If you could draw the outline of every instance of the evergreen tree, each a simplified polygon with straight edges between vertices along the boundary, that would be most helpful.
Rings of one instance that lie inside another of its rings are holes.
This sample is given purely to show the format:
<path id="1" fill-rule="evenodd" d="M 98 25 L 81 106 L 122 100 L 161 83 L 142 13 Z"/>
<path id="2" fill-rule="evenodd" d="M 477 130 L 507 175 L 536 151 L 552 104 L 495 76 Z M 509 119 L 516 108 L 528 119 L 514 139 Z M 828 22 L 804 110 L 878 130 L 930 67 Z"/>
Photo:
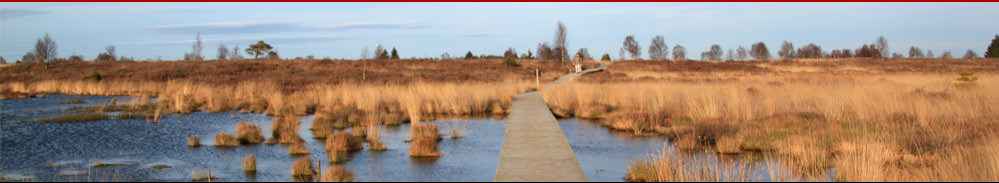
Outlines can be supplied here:
<path id="1" fill-rule="evenodd" d="M 989 46 L 986 50 L 985 54 L 985 58 L 999 58 L 999 35 L 996 35 Z"/>
<path id="2" fill-rule="evenodd" d="M 268 44 L 261 40 L 262 41 L 259 41 L 255 44 L 249 46 L 245 51 L 249 54 L 254 56 L 254 59 L 258 59 L 260 55 L 261 56 L 270 53 L 273 48 L 272 46 Z"/>
<path id="3" fill-rule="evenodd" d="M 400 59 L 400 58 L 396 49 L 396 48 L 393 47 L 391 51 L 391 59 L 396 60 Z"/>
<path id="4" fill-rule="evenodd" d="M 474 54 L 470 51 L 468 51 L 465 56 L 464 58 L 467 60 L 475 59 L 475 58 Z"/>

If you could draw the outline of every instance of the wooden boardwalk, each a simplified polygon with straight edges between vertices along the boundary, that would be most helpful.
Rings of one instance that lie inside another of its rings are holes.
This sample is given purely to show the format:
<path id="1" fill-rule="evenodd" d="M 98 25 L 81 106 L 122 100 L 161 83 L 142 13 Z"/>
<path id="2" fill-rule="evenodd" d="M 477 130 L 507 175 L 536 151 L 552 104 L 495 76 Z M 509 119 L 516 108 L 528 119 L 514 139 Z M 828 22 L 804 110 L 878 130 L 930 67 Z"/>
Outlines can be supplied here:
<path id="1" fill-rule="evenodd" d="M 514 97 L 511 112 L 506 121 L 505 136 L 500 155 L 499 163 L 494 181 L 508 182 L 513 181 L 586 181 L 586 177 L 558 122 L 545 103 L 539 92 L 529 92 Z M 553 83 L 558 84 L 570 81 L 580 75 L 602 70 L 602 67 L 578 73 L 568 74 Z"/>

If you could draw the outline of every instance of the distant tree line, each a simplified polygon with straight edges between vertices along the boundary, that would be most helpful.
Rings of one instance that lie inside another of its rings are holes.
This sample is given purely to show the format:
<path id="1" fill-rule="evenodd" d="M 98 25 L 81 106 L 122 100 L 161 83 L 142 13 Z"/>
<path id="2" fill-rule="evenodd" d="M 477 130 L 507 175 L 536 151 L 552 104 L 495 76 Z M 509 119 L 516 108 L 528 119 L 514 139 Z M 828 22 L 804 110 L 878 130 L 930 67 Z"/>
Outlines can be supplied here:
<path id="1" fill-rule="evenodd" d="M 883 36 L 879 36 L 874 42 L 862 45 L 854 49 L 832 49 L 827 51 L 815 43 L 810 43 L 797 47 L 790 41 L 783 41 L 776 53 L 776 57 L 772 57 L 768 46 L 763 42 L 756 42 L 748 47 L 738 46 L 734 49 L 723 50 L 720 44 L 711 44 L 700 56 L 701 61 L 746 61 L 751 60 L 762 61 L 833 58 L 863 58 L 892 59 L 913 58 L 917 59 L 928 58 L 953 59 L 955 55 L 949 51 L 944 51 L 938 56 L 932 51 L 913 46 L 908 47 L 906 54 L 890 52 L 888 40 Z M 573 55 L 568 52 L 567 29 L 564 23 L 558 21 L 552 43 L 541 41 L 534 50 L 528 49 L 521 53 L 512 47 L 505 50 L 502 55 L 476 54 L 469 50 L 462 58 L 466 60 L 483 59 L 502 59 L 510 65 L 519 65 L 518 59 L 532 59 L 542 61 L 553 61 L 561 63 L 569 63 L 574 61 L 595 60 L 587 48 L 578 48 Z M 236 61 L 245 59 L 241 53 L 251 55 L 253 60 L 281 60 L 276 48 L 265 41 L 261 40 L 242 50 L 236 45 L 230 48 L 220 42 L 215 60 L 220 61 Z M 84 62 L 83 56 L 75 54 L 63 59 L 58 58 L 58 45 L 47 32 L 43 37 L 39 38 L 33 48 L 14 63 L 42 63 L 63 61 L 72 62 Z M 687 61 L 687 48 L 679 44 L 669 45 L 665 36 L 655 34 L 647 47 L 648 59 L 652 61 Z M 619 59 L 626 60 L 642 60 L 642 47 L 634 35 L 626 35 L 622 43 Z M 368 46 L 362 49 L 361 60 L 370 59 L 369 55 L 378 60 L 400 60 L 401 56 L 396 48 L 387 49 L 381 45 L 376 45 L 373 53 L 369 53 Z M 975 51 L 969 49 L 959 58 L 966 59 L 989 58 L 999 58 L 999 34 L 996 34 L 988 46 L 984 55 L 980 57 Z M 134 59 L 118 55 L 116 46 L 108 46 L 93 59 L 100 63 L 134 61 Z M 197 33 L 190 52 L 184 54 L 182 59 L 188 61 L 204 61 L 202 36 Z M 600 56 L 599 61 L 612 61 L 610 54 L 604 53 Z M 445 52 L 436 60 L 453 60 L 449 53 Z M 6 58 L 0 57 L 0 64 L 5 64 L 9 62 Z M 305 59 L 315 59 L 312 55 Z"/>

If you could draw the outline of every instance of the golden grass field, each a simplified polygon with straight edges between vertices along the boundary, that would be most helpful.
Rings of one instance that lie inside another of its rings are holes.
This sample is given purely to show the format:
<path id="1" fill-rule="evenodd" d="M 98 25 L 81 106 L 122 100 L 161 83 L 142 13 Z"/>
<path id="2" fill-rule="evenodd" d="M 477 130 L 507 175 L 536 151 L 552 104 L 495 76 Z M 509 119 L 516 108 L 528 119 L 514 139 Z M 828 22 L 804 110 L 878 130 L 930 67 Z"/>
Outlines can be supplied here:
<path id="1" fill-rule="evenodd" d="M 604 73 L 586 76 L 578 83 L 563 85 L 544 92 L 546 101 L 557 115 L 594 119 L 613 129 L 629 131 L 642 135 L 667 135 L 681 151 L 707 150 L 721 154 L 761 153 L 777 157 L 787 163 L 797 174 L 819 177 L 829 168 L 837 170 L 834 179 L 852 181 L 999 180 L 999 122 L 999 77 L 996 62 L 967 62 L 948 65 L 914 62 L 882 63 L 860 62 L 809 63 L 655 63 L 642 62 L 615 63 Z M 740 180 L 736 178 L 724 178 L 703 169 L 685 170 L 674 166 L 684 159 L 665 153 L 647 161 L 640 161 L 633 165 L 629 181 Z"/>
<path id="2" fill-rule="evenodd" d="M 999 61 L 881 60 L 852 60 L 797 62 L 614 62 L 605 71 L 584 76 L 573 83 L 562 84 L 541 93 L 556 116 L 592 119 L 610 128 L 639 134 L 668 136 L 679 151 L 709 151 L 724 155 L 755 153 L 779 159 L 797 176 L 822 177 L 831 169 L 835 169 L 834 180 L 857 181 L 915 181 L 926 180 L 999 181 Z M 326 152 L 333 164 L 342 163 L 346 154 L 365 141 L 376 151 L 385 150 L 379 135 L 379 126 L 413 122 L 410 155 L 416 157 L 441 157 L 436 148 L 440 133 L 432 123 L 419 123 L 439 118 L 499 115 L 508 114 L 513 95 L 537 89 L 535 72 L 541 70 L 540 82 L 550 81 L 565 73 L 564 67 L 554 63 L 525 62 L 519 67 L 504 66 L 500 61 L 472 62 L 314 62 L 300 61 L 278 62 L 59 63 L 43 65 L 14 65 L 0 68 L 0 94 L 7 98 L 49 93 L 108 96 L 115 95 L 138 96 L 121 107 L 110 105 L 98 110 L 121 108 L 156 122 L 163 115 L 173 113 L 240 111 L 265 113 L 274 117 L 271 143 L 289 144 L 290 155 L 309 154 L 298 134 L 298 116 L 316 114 L 311 130 L 315 138 L 326 138 Z M 628 181 L 656 181 L 747 180 L 746 174 L 721 175 L 718 167 L 682 168 L 678 165 L 702 163 L 665 151 L 647 160 L 637 161 L 629 168 Z M 263 142 L 259 126 L 241 123 L 232 133 L 218 132 L 213 145 L 229 147 Z M 303 158 L 294 163 L 293 175 L 331 180 L 349 179 L 349 173 L 336 169 L 313 171 L 311 159 Z M 198 146 L 198 136 L 191 136 L 189 142 L 192 147 Z M 793 180 L 775 173 L 773 180 Z M 451 138 L 461 137 L 461 131 L 451 131 Z"/>

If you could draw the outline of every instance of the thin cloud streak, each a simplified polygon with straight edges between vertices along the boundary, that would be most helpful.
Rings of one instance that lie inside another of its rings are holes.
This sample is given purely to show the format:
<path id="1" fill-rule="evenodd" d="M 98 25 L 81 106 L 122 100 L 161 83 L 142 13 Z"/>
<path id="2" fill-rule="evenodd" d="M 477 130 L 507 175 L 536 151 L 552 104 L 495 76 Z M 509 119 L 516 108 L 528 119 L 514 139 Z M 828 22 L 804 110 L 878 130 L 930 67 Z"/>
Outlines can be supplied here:
<path id="1" fill-rule="evenodd" d="M 336 31 L 361 30 L 403 30 L 429 28 L 429 26 L 412 24 L 396 23 L 351 23 L 332 26 L 312 26 L 308 24 L 288 22 L 216 22 L 214 23 L 192 24 L 181 24 L 157 26 L 150 28 L 157 31 L 168 33 L 189 34 L 193 33 L 212 34 L 229 34 L 252 33 L 270 33 L 293 32 L 313 32 Z"/>

